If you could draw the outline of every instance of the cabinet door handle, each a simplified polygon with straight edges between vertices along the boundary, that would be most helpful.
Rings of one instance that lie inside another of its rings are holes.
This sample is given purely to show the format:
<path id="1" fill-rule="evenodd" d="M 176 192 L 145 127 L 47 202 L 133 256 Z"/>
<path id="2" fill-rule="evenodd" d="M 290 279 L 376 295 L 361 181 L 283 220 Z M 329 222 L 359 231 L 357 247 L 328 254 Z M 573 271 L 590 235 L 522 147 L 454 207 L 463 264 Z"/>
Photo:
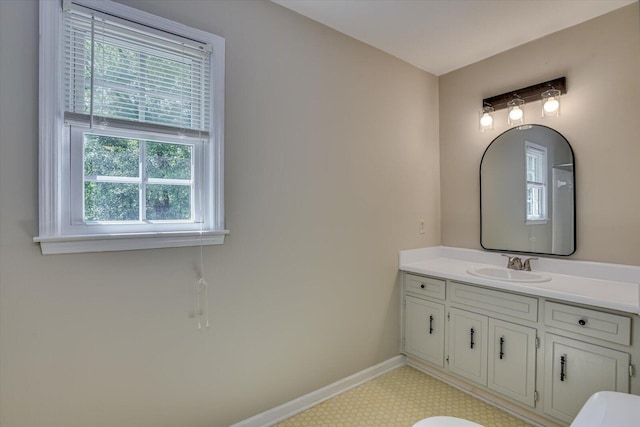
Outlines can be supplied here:
<path id="1" fill-rule="evenodd" d="M 433 334 L 434 329 L 433 328 L 433 322 L 434 318 L 433 315 L 430 315 L 429 318 L 429 334 Z"/>
<path id="2" fill-rule="evenodd" d="M 423 283 L 421 283 L 420 286 L 421 289 L 424 289 L 425 288 L 425 284 Z"/>
<path id="3" fill-rule="evenodd" d="M 470 348 L 473 349 L 475 344 L 474 341 L 474 336 L 475 332 L 474 328 L 471 328 L 470 331 Z"/>
<path id="4" fill-rule="evenodd" d="M 585 326 L 587 322 L 587 320 L 585 319 L 580 319 L 578 322 L 580 326 Z"/>
<path id="5" fill-rule="evenodd" d="M 560 381 L 563 381 L 564 383 L 566 376 L 566 372 L 567 356 L 568 355 L 564 354 L 560 357 L 561 370 L 560 371 Z"/>
<path id="6" fill-rule="evenodd" d="M 505 339 L 504 337 L 500 337 L 499 344 L 500 348 L 499 355 L 499 359 L 501 359 L 501 361 L 504 357 L 504 345 Z"/>

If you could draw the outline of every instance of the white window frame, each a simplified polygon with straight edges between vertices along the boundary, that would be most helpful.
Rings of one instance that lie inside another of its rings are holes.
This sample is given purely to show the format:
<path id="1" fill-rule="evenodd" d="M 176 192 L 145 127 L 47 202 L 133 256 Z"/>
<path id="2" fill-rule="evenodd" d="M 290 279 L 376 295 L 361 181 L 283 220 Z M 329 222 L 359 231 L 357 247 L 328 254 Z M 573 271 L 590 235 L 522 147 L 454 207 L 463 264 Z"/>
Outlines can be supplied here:
<path id="1" fill-rule="evenodd" d="M 546 224 L 548 221 L 548 190 L 547 186 L 548 178 L 547 176 L 548 172 L 547 164 L 548 160 L 547 148 L 529 141 L 525 141 L 525 195 L 528 195 L 529 189 L 534 188 L 541 189 L 542 193 L 541 204 L 542 204 L 541 215 L 529 215 L 527 205 L 528 201 L 526 196 L 525 199 L 525 217 L 526 224 L 532 225 L 539 224 Z M 528 169 L 526 166 L 527 158 L 532 152 L 540 156 L 544 160 L 540 163 L 544 166 L 541 172 L 542 181 L 530 181 L 528 178 Z"/>
<path id="2" fill-rule="evenodd" d="M 70 179 L 78 177 L 77 148 L 74 154 L 71 142 L 71 134 L 80 130 L 64 122 L 63 61 L 63 12 L 62 1 L 40 0 L 39 107 L 39 234 L 33 241 L 40 243 L 42 254 L 94 252 L 222 244 L 229 231 L 224 228 L 224 77 L 225 40 L 221 37 L 126 6 L 106 0 L 71 0 L 72 3 L 91 8 L 103 13 L 123 17 L 134 22 L 212 45 L 211 90 L 212 101 L 209 138 L 200 148 L 202 166 L 194 168 L 203 184 L 202 198 L 204 206 L 200 209 L 203 217 L 187 223 L 173 222 L 169 224 L 160 222 L 142 227 L 102 224 L 96 227 L 78 223 L 73 213 L 72 203 L 78 204 L 77 183 L 74 196 Z M 143 128 L 139 133 L 141 138 L 147 136 L 152 140 L 159 140 L 157 135 L 147 134 Z"/>

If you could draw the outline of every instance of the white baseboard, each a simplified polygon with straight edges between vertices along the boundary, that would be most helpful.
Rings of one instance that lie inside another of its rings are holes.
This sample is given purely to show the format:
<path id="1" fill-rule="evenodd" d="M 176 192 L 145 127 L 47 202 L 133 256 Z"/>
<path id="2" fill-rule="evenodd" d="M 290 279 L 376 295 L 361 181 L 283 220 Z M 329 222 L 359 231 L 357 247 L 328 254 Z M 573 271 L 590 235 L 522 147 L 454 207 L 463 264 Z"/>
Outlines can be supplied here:
<path id="1" fill-rule="evenodd" d="M 406 365 L 406 357 L 401 354 L 381 363 L 366 369 L 312 392 L 274 408 L 234 424 L 229 427 L 266 427 L 271 426 L 348 390 L 364 383 L 396 368 Z"/>

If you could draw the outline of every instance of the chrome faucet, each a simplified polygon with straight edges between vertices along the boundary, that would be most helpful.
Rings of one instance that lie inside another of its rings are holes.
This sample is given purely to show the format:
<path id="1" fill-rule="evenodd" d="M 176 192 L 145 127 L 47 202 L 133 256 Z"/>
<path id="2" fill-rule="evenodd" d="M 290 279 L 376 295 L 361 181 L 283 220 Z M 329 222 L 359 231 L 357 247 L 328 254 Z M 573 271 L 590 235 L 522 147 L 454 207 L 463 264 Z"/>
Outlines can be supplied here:
<path id="1" fill-rule="evenodd" d="M 502 254 L 502 256 L 504 256 L 508 258 L 507 268 L 517 270 L 522 270 L 522 262 L 520 258 L 516 256 L 509 256 L 511 255 Z"/>
<path id="2" fill-rule="evenodd" d="M 527 271 L 531 271 L 531 267 L 530 262 L 532 260 L 538 260 L 538 258 L 536 257 L 533 257 L 526 259 L 523 264 L 522 269 L 523 270 Z"/>
<path id="3" fill-rule="evenodd" d="M 535 257 L 528 258 L 523 262 L 519 257 L 503 254 L 501 255 L 508 258 L 507 268 L 517 270 L 531 271 L 531 267 L 530 263 L 532 260 L 536 260 L 539 258 Z"/>

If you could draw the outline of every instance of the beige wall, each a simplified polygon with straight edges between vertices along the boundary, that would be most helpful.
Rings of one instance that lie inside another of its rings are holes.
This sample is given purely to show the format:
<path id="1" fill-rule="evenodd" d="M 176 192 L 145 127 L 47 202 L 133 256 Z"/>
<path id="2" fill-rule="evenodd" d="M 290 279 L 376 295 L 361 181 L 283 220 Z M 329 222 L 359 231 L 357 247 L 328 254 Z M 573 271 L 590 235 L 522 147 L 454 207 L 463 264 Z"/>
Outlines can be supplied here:
<path id="1" fill-rule="evenodd" d="M 37 233 L 37 99 L 38 3 L 33 0 L 0 0 L 0 172 L 1 392 L 0 424 L 4 427 L 176 427 L 222 427 L 270 408 L 399 354 L 398 250 L 440 244 L 438 113 L 438 78 L 267 1 L 129 1 L 146 10 L 227 38 L 226 87 L 226 211 L 231 234 L 223 246 L 204 248 L 208 280 L 211 329 L 200 333 L 189 315 L 195 304 L 194 294 L 199 248 L 187 248 L 43 257 L 32 239 Z M 419 218 L 426 219 L 426 235 L 417 234 Z"/>
<path id="2" fill-rule="evenodd" d="M 37 232 L 37 2 L 33 0 L 0 0 L 0 424 L 4 427 L 225 426 L 282 403 L 397 354 L 399 346 L 397 250 L 440 244 L 440 224 L 445 245 L 479 248 L 478 165 L 484 148 L 505 126 L 492 134 L 477 133 L 476 114 L 482 97 L 565 74 L 570 84 L 561 119 L 551 124 L 569 139 L 577 155 L 579 249 L 574 258 L 640 264 L 640 229 L 638 117 L 638 13 L 636 5 L 441 77 L 440 124 L 438 120 L 438 79 L 267 1 L 126 1 L 151 12 L 224 36 L 227 40 L 226 177 L 228 226 L 232 232 L 223 246 L 205 248 L 212 329 L 199 333 L 189 314 L 193 308 L 198 248 L 189 248 L 43 257 L 31 239 Z M 426 235 L 417 234 L 418 220 L 426 219 Z M 442 223 L 440 219 L 440 189 L 443 193 Z M 596 100 L 605 108 L 590 108 Z"/>
<path id="3" fill-rule="evenodd" d="M 440 77 L 440 120 L 442 223 L 442 241 L 445 246 L 480 248 L 479 182 L 478 171 L 482 155 L 491 140 L 507 129 L 505 109 L 496 113 L 497 125 L 493 132 L 479 132 L 477 122 L 482 99 L 494 95 L 564 75 L 567 77 L 568 93 L 562 100 L 562 117 L 542 120 L 539 114 L 540 102 L 525 106 L 527 121 L 553 127 L 565 136 L 572 145 L 576 160 L 577 234 L 577 251 L 571 258 L 625 264 L 640 265 L 640 166 L 640 106 L 640 44 L 638 2 L 619 10 L 455 71 Z"/>

